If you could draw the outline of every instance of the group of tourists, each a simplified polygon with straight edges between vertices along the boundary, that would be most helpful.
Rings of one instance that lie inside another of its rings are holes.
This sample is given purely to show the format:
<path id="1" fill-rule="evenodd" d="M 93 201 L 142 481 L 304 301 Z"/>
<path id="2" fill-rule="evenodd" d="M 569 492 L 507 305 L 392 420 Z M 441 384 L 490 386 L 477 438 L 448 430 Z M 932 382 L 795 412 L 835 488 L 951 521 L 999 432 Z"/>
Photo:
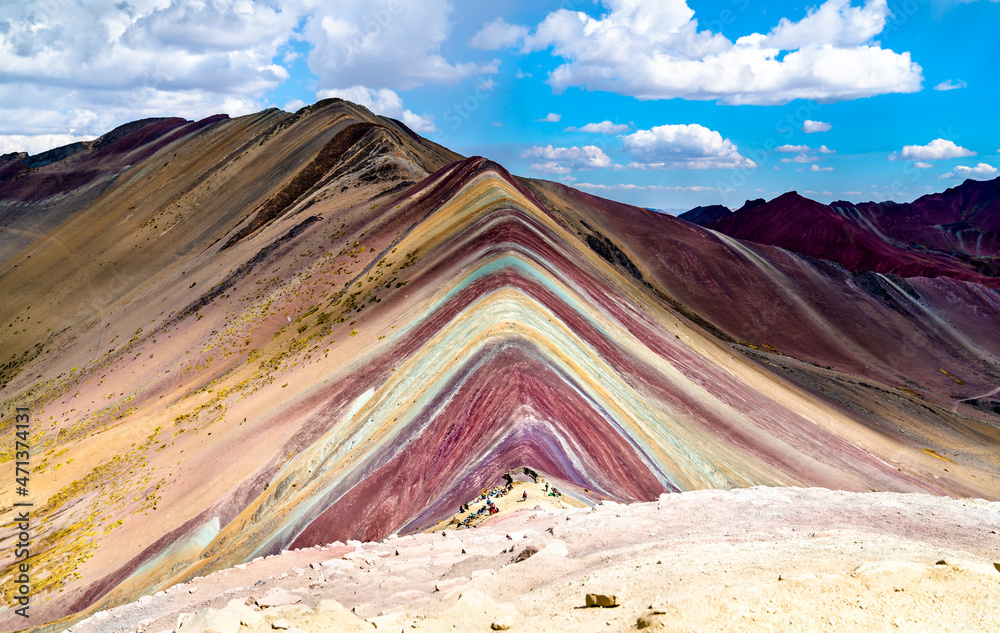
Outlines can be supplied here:
<path id="1" fill-rule="evenodd" d="M 474 526 L 478 519 L 490 515 L 497 514 L 499 510 L 493 500 L 504 496 L 513 490 L 513 483 L 509 483 L 503 486 L 498 486 L 488 490 L 485 488 L 481 489 L 480 495 L 470 502 L 463 503 L 459 509 L 459 515 L 469 512 L 469 515 L 459 522 L 459 527 L 467 529 Z M 485 500 L 486 503 L 475 510 L 472 510 L 472 505 Z"/>

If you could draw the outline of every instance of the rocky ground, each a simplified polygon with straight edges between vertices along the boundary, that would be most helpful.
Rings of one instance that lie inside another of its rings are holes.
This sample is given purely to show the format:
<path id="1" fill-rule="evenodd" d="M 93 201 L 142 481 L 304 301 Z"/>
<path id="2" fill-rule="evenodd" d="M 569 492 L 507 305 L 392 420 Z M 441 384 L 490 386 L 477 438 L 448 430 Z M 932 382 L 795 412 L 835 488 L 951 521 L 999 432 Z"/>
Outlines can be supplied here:
<path id="1" fill-rule="evenodd" d="M 669 631 L 865 631 L 998 631 L 1000 622 L 1000 503 L 912 494 L 843 492 L 822 489 L 762 488 L 663 495 L 658 502 L 624 505 L 605 502 L 593 507 L 572 507 L 574 499 L 545 497 L 539 485 L 519 482 L 513 493 L 501 499 L 504 510 L 473 530 L 443 530 L 390 538 L 378 543 L 336 543 L 259 559 L 95 615 L 69 629 L 75 633 L 191 632 L 243 633 L 286 630 L 291 633 L 377 630 L 400 631 L 623 631 L 644 628 Z M 588 608 L 588 600 L 617 606 Z M 532 493 L 528 502 L 518 502 L 524 489 Z"/>

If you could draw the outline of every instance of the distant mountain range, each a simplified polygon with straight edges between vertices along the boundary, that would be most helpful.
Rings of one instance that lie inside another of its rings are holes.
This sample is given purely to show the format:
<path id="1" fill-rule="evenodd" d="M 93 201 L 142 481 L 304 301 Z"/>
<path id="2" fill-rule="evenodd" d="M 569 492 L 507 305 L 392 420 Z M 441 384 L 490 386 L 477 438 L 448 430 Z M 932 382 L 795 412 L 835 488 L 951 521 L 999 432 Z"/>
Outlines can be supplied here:
<path id="1" fill-rule="evenodd" d="M 969 180 L 942 193 L 923 196 L 912 203 L 872 202 L 857 204 L 841 201 L 824 205 L 790 192 L 768 202 L 750 201 L 735 213 L 722 206 L 699 207 L 678 216 L 685 220 L 743 240 L 780 247 L 797 253 L 840 263 L 850 270 L 897 274 L 904 277 L 949 277 L 973 282 L 994 288 L 1000 287 L 1000 179 L 985 182 Z"/>

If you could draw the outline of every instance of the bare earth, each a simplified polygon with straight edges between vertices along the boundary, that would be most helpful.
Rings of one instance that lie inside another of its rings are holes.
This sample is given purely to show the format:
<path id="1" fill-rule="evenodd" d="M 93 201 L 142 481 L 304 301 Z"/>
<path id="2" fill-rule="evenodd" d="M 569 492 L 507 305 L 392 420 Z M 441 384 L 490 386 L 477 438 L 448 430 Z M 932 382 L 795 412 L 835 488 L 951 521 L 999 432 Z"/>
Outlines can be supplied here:
<path id="1" fill-rule="evenodd" d="M 653 503 L 580 507 L 574 497 L 548 498 L 537 484 L 518 482 L 513 493 L 497 501 L 503 511 L 475 529 L 434 531 L 371 543 L 350 542 L 288 552 L 204 577 L 94 616 L 71 627 L 75 633 L 178 630 L 184 633 L 228 628 L 239 633 L 287 630 L 292 633 L 377 630 L 400 631 L 486 631 L 508 627 L 513 631 L 626 631 L 630 630 L 786 632 L 815 631 L 999 631 L 1000 622 L 1000 503 L 914 494 L 842 492 L 822 489 L 758 488 L 665 495 Z M 587 593 L 617 596 L 619 607 L 584 607 Z M 184 613 L 214 618 L 216 629 L 201 626 Z M 296 604 L 259 609 L 267 597 Z M 528 502 L 519 502 L 523 490 L 530 490 Z"/>

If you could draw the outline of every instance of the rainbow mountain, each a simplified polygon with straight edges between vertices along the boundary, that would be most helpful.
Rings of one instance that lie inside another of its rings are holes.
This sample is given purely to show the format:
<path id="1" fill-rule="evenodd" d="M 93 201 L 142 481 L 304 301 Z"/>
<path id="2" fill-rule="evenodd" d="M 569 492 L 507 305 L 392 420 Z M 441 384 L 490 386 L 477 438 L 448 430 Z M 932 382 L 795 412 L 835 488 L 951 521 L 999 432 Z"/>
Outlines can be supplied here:
<path id="1" fill-rule="evenodd" d="M 465 158 L 349 101 L 326 100 L 292 114 L 273 109 L 240 118 L 152 119 L 130 123 L 98 139 L 34 156 L 0 156 L 0 390 L 5 438 L 12 437 L 15 407 L 27 407 L 31 418 L 33 620 L 54 630 L 83 615 L 261 555 L 337 540 L 373 540 L 432 527 L 511 469 L 528 466 L 582 500 L 648 501 L 665 492 L 761 485 L 909 492 L 1000 500 L 1000 295 L 991 279 L 963 273 L 922 276 L 816 256 L 831 244 L 796 251 L 775 239 L 759 241 L 593 196 L 558 183 L 517 177 L 482 157 Z M 838 248 L 869 251 L 879 237 L 858 214 L 836 212 Z M 13 516 L 14 477 L 2 479 L 5 523 Z M 0 550 L 10 577 L 15 534 L 7 530 Z M 788 221 L 789 207 L 819 205 L 792 199 L 770 221 Z M 767 204 L 751 210 L 757 225 L 768 225 Z M 0 614 L 5 629 L 22 625 L 9 611 Z M 5 439 L 5 468 L 14 463 Z"/>

